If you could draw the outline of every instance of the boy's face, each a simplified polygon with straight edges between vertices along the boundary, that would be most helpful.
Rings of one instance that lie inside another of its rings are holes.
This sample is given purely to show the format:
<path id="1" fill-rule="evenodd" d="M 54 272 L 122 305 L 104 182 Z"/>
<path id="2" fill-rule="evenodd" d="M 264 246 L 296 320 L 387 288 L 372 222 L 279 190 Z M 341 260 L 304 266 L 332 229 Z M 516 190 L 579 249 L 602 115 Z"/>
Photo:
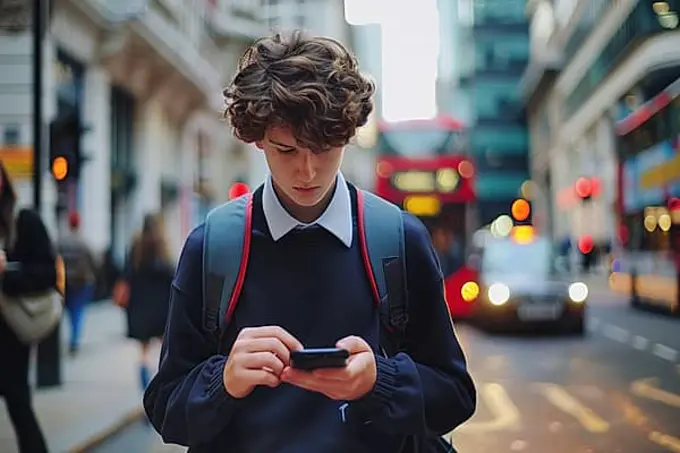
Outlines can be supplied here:
<path id="1" fill-rule="evenodd" d="M 288 207 L 312 208 L 322 204 L 328 197 L 330 190 L 333 186 L 342 161 L 344 147 L 338 147 L 315 154 L 311 150 L 298 146 L 294 137 L 290 130 L 284 127 L 271 127 L 267 131 L 263 140 L 257 143 L 258 148 L 263 150 L 274 182 L 282 197 L 284 204 L 293 205 Z"/>

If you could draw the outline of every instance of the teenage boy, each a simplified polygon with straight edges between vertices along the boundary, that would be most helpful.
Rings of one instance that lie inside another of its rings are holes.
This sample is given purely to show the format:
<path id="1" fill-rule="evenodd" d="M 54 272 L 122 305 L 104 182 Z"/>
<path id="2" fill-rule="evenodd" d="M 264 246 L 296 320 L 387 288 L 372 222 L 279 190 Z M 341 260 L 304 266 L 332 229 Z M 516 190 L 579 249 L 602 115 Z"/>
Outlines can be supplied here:
<path id="1" fill-rule="evenodd" d="M 380 353 L 379 318 L 362 257 L 357 222 L 357 188 L 345 182 L 339 170 L 345 146 L 372 111 L 373 83 L 359 73 L 356 58 L 341 44 L 328 38 L 305 36 L 297 32 L 289 36 L 278 35 L 257 41 L 242 57 L 235 78 L 225 91 L 227 116 L 237 137 L 247 143 L 255 143 L 267 160 L 271 176 L 253 193 L 250 258 L 239 302 L 224 335 L 218 338 L 203 326 L 203 288 L 205 223 L 193 230 L 186 241 L 172 287 L 171 306 L 158 373 L 145 394 L 144 405 L 149 418 L 166 442 L 189 446 L 191 452 L 395 453 L 414 450 L 406 440 L 444 435 L 468 419 L 475 411 L 476 393 L 444 299 L 442 274 L 426 228 L 413 216 L 403 213 L 409 316 L 404 350 L 389 358 Z M 350 351 L 346 367 L 304 371 L 290 367 L 290 352 L 305 348 L 335 346 Z M 232 259 L 241 250 L 224 250 L 224 259 Z"/>

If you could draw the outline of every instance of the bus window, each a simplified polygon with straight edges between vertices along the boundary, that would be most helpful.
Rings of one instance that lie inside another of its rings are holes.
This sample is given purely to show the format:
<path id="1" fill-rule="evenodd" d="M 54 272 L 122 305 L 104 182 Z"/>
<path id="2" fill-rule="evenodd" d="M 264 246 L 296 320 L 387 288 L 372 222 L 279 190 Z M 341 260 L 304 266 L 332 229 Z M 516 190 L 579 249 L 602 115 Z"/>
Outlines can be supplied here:
<path id="1" fill-rule="evenodd" d="M 451 275 L 465 265 L 466 236 L 465 223 L 465 210 L 464 205 L 458 204 L 450 204 L 444 206 L 440 215 L 433 217 L 427 217 L 421 219 L 429 230 L 431 236 L 433 247 L 436 252 L 445 278 Z"/>
<path id="2" fill-rule="evenodd" d="M 453 150 L 460 153 L 460 132 L 441 128 L 439 129 L 399 129 L 382 132 L 379 137 L 378 144 L 378 148 L 382 153 L 407 157 L 427 157 L 435 155 L 441 155 L 449 153 Z"/>

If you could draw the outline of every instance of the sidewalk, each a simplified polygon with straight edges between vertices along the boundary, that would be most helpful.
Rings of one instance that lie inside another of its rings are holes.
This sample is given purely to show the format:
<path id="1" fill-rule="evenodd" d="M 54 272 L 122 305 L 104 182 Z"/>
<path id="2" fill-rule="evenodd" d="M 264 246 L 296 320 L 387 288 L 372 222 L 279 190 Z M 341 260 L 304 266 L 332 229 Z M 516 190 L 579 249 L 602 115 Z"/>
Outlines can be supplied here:
<path id="1" fill-rule="evenodd" d="M 63 386 L 55 388 L 35 390 L 33 402 L 51 452 L 81 452 L 144 416 L 141 406 L 142 393 L 138 381 L 138 351 L 136 343 L 125 337 L 125 313 L 113 304 L 102 302 L 89 307 L 85 319 L 82 347 L 77 357 L 72 359 L 65 352 L 62 357 Z M 0 452 L 11 453 L 17 451 L 14 434 L 4 403 L 0 399 Z M 67 317 L 61 327 L 63 345 L 67 344 L 68 330 Z M 154 349 L 154 357 L 158 357 L 158 348 Z M 35 376 L 34 366 L 31 370 L 31 377 Z"/>

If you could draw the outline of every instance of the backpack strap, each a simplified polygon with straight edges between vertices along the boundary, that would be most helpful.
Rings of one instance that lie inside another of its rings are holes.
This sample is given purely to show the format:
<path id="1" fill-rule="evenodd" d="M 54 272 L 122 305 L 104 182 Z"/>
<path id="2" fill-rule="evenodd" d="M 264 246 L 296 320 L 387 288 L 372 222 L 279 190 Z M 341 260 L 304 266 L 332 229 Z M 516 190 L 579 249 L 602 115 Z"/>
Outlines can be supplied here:
<path id="1" fill-rule="evenodd" d="M 206 330 L 219 336 L 230 321 L 237 304 L 242 289 L 249 257 L 252 226 L 252 192 L 228 202 L 212 210 L 206 218 L 203 254 L 203 319 Z"/>
<path id="2" fill-rule="evenodd" d="M 385 331 L 381 336 L 381 346 L 387 354 L 392 355 L 399 351 L 402 347 L 409 318 L 405 263 L 404 227 L 401 209 L 371 193 L 357 189 L 357 219 L 362 255 L 371 284 L 375 300 L 378 305 L 382 326 Z"/>

